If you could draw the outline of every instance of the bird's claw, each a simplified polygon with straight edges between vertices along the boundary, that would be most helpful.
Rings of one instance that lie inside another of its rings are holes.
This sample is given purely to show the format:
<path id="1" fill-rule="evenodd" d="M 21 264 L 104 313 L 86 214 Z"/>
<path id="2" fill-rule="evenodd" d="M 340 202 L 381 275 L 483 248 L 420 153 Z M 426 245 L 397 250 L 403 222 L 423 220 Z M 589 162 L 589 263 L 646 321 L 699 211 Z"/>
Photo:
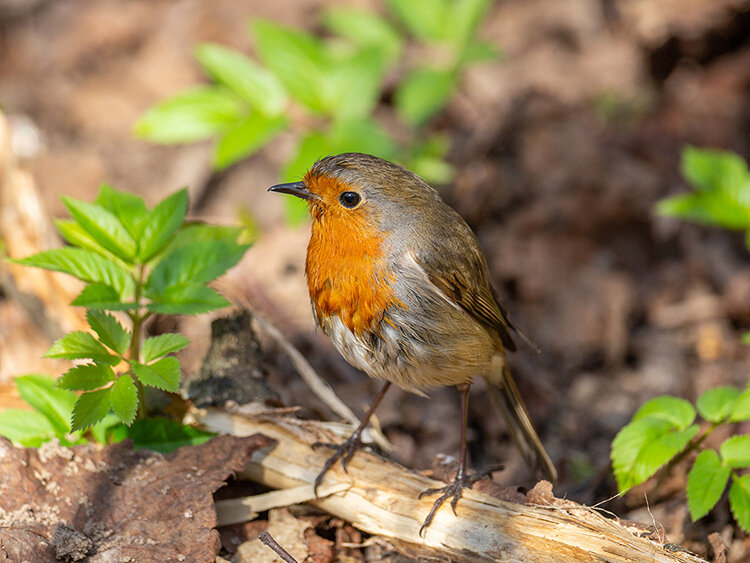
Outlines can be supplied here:
<path id="1" fill-rule="evenodd" d="M 321 471 L 316 478 L 314 485 L 314 492 L 317 497 L 318 489 L 322 482 L 326 473 L 332 468 L 339 459 L 341 459 L 342 468 L 347 472 L 348 465 L 354 454 L 361 446 L 361 441 L 358 437 L 352 436 L 341 444 L 328 443 L 324 442 L 315 442 L 311 447 L 315 450 L 322 448 L 327 448 L 335 450 L 332 456 L 327 459 Z"/>

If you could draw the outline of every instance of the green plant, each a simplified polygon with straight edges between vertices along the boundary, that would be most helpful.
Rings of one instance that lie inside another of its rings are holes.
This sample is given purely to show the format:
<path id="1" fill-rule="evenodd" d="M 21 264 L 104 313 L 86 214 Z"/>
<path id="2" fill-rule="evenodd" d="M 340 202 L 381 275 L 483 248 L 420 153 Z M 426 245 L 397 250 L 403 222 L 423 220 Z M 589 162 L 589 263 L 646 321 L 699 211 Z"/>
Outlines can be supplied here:
<path id="1" fill-rule="evenodd" d="M 698 452 L 688 476 L 686 491 L 690 516 L 696 520 L 706 515 L 721 498 L 729 482 L 729 504 L 737 522 L 745 531 L 750 531 L 750 474 L 745 473 L 750 466 L 750 435 L 735 435 L 725 440 L 717 450 L 703 447 L 704 440 L 718 427 L 750 420 L 750 385 L 744 389 L 721 387 L 710 389 L 699 398 L 694 406 L 686 400 L 670 396 L 657 397 L 641 407 L 628 425 L 621 429 L 613 441 L 611 455 L 618 487 L 621 492 L 646 481 L 665 465 L 669 469 L 692 452 Z M 658 204 L 659 213 L 685 218 L 711 225 L 746 231 L 746 241 L 750 249 L 750 178 L 746 161 L 730 152 L 702 150 L 686 146 L 682 156 L 682 173 L 695 189 L 692 193 L 671 197 Z M 703 418 L 703 423 L 696 423 L 697 414 Z"/>
<path id="2" fill-rule="evenodd" d="M 192 88 L 149 109 L 135 125 L 136 135 L 158 143 L 186 143 L 214 137 L 213 164 L 220 170 L 259 150 L 283 131 L 292 131 L 298 140 L 295 152 L 282 170 L 282 181 L 298 180 L 314 160 L 327 154 L 350 151 L 368 152 L 388 159 L 398 159 L 432 182 L 447 182 L 453 170 L 444 160 L 449 145 L 444 138 L 426 135 L 423 126 L 446 106 L 457 87 L 461 72 L 471 63 L 498 56 L 493 47 L 474 38 L 490 0 L 389 0 L 388 5 L 396 22 L 367 10 L 341 7 L 330 8 L 323 14 L 323 23 L 332 36 L 325 38 L 257 18 L 250 25 L 260 63 L 232 49 L 209 43 L 198 45 L 195 57 L 214 83 Z M 398 143 L 375 116 L 375 109 L 384 94 L 386 75 L 401 77 L 393 92 L 394 111 L 411 132 L 406 143 Z M 399 30 L 404 29 L 419 41 L 433 63 L 410 65 L 404 60 L 405 36 Z M 306 216 L 306 206 L 289 197 L 288 218 L 293 224 Z"/>
<path id="3" fill-rule="evenodd" d="M 74 331 L 57 340 L 44 357 L 86 361 L 67 371 L 57 382 L 57 388 L 42 395 L 67 406 L 75 395 L 67 392 L 81 391 L 74 402 L 70 424 L 62 418 L 63 408 L 40 409 L 31 391 L 23 397 L 47 418 L 54 412 L 57 418 L 50 420 L 57 436 L 79 432 L 100 422 L 111 412 L 126 426 L 144 415 L 143 401 L 146 386 L 174 392 L 179 390 L 180 368 L 178 360 L 170 355 L 189 344 L 184 336 L 173 333 L 142 339 L 143 325 L 154 314 L 197 314 L 226 306 L 230 303 L 206 284 L 237 263 L 249 246 L 237 242 L 241 229 L 184 222 L 188 204 L 187 190 L 177 191 L 149 210 L 142 198 L 103 185 L 95 202 L 89 203 L 71 198 L 62 198 L 73 219 L 56 221 L 58 229 L 71 246 L 42 252 L 13 262 L 71 274 L 87 284 L 72 304 L 87 307 L 86 317 L 92 332 Z M 129 319 L 130 328 L 125 328 L 116 315 Z M 39 380 L 21 380 L 23 386 Z M 33 416 L 16 412 L 15 417 Z M 37 415 L 36 424 L 43 424 Z"/>

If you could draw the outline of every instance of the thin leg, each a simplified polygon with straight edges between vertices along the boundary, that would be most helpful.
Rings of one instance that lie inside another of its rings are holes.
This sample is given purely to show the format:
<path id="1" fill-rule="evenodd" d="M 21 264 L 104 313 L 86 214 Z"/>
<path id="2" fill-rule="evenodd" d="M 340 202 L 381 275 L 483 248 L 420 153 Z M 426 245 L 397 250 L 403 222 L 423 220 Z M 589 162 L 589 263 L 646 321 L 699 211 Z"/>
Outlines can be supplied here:
<path id="1" fill-rule="evenodd" d="M 342 467 L 346 472 L 348 464 L 355 452 L 361 445 L 361 437 L 362 433 L 369 423 L 369 421 L 391 385 L 390 381 L 385 383 L 366 414 L 350 437 L 343 444 L 337 444 L 317 442 L 313 444 L 312 448 L 323 447 L 333 448 L 335 452 L 326 462 L 323 468 L 317 477 L 314 484 L 314 489 L 316 496 L 318 488 L 322 482 L 325 475 L 333 466 L 337 460 L 341 459 Z"/>
<path id="2" fill-rule="evenodd" d="M 476 474 L 468 476 L 466 466 L 466 452 L 467 448 L 466 439 L 468 420 L 468 405 L 470 384 L 463 384 L 457 386 L 461 396 L 462 417 L 461 422 L 460 461 L 458 471 L 453 482 L 444 487 L 425 490 L 420 494 L 418 498 L 438 493 L 443 493 L 434 503 L 420 530 L 420 536 L 431 523 L 437 511 L 448 498 L 452 497 L 451 504 L 454 514 L 456 514 L 456 507 L 464 488 L 471 488 L 474 482 L 486 477 L 487 473 Z"/>

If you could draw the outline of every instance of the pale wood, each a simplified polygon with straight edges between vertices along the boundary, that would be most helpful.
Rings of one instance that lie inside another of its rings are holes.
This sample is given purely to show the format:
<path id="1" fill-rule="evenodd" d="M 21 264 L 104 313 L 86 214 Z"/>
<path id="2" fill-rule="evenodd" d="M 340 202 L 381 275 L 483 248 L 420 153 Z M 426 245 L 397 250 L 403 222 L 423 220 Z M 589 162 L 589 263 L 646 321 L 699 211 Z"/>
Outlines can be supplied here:
<path id="1" fill-rule="evenodd" d="M 384 537 L 395 543 L 425 549 L 455 563 L 493 561 L 558 563 L 587 561 L 594 562 L 694 562 L 703 560 L 686 552 L 670 551 L 654 541 L 637 536 L 627 528 L 589 508 L 569 501 L 554 498 L 549 505 L 524 505 L 507 502 L 470 490 L 464 492 L 455 517 L 448 505 L 441 508 L 423 537 L 419 537 L 419 529 L 435 498 L 417 499 L 421 491 L 442 484 L 368 452 L 362 451 L 354 454 L 346 474 L 337 463 L 325 478 L 324 485 L 349 484 L 345 491 L 312 501 L 315 505 L 366 532 Z M 256 452 L 243 475 L 273 488 L 286 489 L 313 482 L 330 452 L 312 450 L 310 446 L 316 441 L 335 440 L 336 434 L 318 423 L 281 417 L 245 418 L 214 409 L 197 412 L 195 417 L 210 430 L 242 436 L 259 433 L 277 440 L 277 445 Z"/>

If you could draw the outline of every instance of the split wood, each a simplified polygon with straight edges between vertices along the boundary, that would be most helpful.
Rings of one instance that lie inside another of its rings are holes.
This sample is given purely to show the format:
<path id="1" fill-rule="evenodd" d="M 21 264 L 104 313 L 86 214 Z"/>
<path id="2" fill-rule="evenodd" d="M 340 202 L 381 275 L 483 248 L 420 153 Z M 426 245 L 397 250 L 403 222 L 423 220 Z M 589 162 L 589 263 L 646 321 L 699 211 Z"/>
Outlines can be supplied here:
<path id="1" fill-rule="evenodd" d="M 430 498 L 418 499 L 420 491 L 442 484 L 366 451 L 358 451 L 351 460 L 346 474 L 338 462 L 325 478 L 324 488 L 347 484 L 346 490 L 310 502 L 368 533 L 384 537 L 396 546 L 412 553 L 421 551 L 456 562 L 486 562 L 493 561 L 557 563 L 589 561 L 594 562 L 697 562 L 703 560 L 670 544 L 664 545 L 638 535 L 617 521 L 606 518 L 593 509 L 573 502 L 550 497 L 548 505 L 526 505 L 506 502 L 472 490 L 465 490 L 455 516 L 447 504 L 439 510 L 423 537 L 419 537 L 419 529 L 434 500 Z M 196 418 L 209 430 L 241 436 L 259 433 L 278 441 L 276 445 L 256 452 L 242 476 L 276 489 L 299 488 L 313 483 L 331 450 L 312 450 L 311 445 L 317 441 L 336 441 L 350 429 L 342 424 L 340 433 L 331 424 L 280 417 L 243 417 L 215 409 L 196 412 Z"/>

